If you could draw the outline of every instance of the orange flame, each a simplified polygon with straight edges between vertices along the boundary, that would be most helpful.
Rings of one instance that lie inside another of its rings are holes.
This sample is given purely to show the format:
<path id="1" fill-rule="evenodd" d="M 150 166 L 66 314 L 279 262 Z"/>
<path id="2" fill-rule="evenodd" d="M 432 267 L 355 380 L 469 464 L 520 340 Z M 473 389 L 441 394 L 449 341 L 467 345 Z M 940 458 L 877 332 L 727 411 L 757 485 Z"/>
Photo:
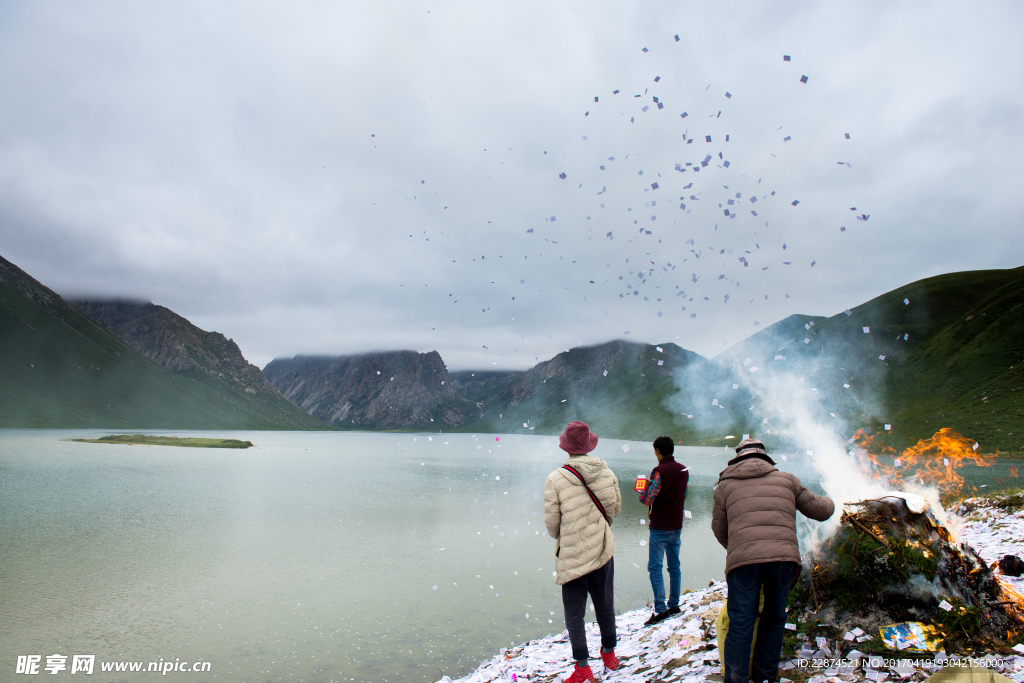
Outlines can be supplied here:
<path id="1" fill-rule="evenodd" d="M 998 452 L 992 456 L 979 453 L 974 449 L 975 442 L 948 428 L 942 428 L 939 432 L 896 455 L 896 451 L 884 445 L 885 433 L 872 435 L 861 429 L 854 436 L 855 441 L 864 451 L 873 468 L 872 475 L 886 480 L 897 489 L 902 483 L 913 480 L 937 488 L 945 499 L 956 498 L 964 487 L 964 477 L 957 471 L 966 464 L 989 467 L 995 463 Z M 892 461 L 879 459 L 879 455 L 892 456 Z"/>
<path id="2" fill-rule="evenodd" d="M 1011 585 L 1004 580 L 1000 579 L 999 584 L 1001 588 L 1006 602 L 1013 605 L 1024 613 L 1024 595 L 1015 590 Z"/>

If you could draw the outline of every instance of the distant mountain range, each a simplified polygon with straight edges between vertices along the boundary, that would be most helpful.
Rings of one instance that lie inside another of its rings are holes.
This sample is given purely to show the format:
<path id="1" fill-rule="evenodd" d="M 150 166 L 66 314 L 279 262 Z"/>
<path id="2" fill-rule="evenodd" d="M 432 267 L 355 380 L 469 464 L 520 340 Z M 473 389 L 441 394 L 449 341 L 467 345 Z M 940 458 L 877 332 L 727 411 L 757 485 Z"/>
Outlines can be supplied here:
<path id="1" fill-rule="evenodd" d="M 663 433 L 689 444 L 724 445 L 726 435 L 756 434 L 770 442 L 798 442 L 806 424 L 834 425 L 845 436 L 862 427 L 884 436 L 885 445 L 902 449 L 946 426 L 979 441 L 985 451 L 1023 452 L 1024 443 L 1024 268 L 945 274 L 907 285 L 831 317 L 794 315 L 773 324 L 709 360 L 671 343 L 649 345 L 620 341 L 571 349 L 526 371 L 446 371 L 439 356 L 408 351 L 328 358 L 277 359 L 265 368 L 269 381 L 291 400 L 318 417 L 341 428 L 442 429 L 454 431 L 559 433 L 569 419 L 585 419 L 600 435 L 646 440 Z M 386 369 L 431 366 L 428 383 L 411 378 L 423 375 Z M 381 418 L 357 406 L 388 405 L 389 417 Z M 415 395 L 403 409 L 398 397 Z M 789 417 L 799 407 L 800 421 Z"/>
<path id="2" fill-rule="evenodd" d="M 601 436 L 646 440 L 665 433 L 687 444 L 725 444 L 724 435 L 757 434 L 770 441 L 796 441 L 805 422 L 841 425 L 844 436 L 862 426 L 885 434 L 887 445 L 903 448 L 947 426 L 979 441 L 986 451 L 1024 452 L 1024 268 L 953 273 L 912 283 L 832 317 L 792 315 L 709 359 L 670 343 L 651 345 L 622 341 L 570 349 L 525 371 L 448 371 L 438 352 L 388 351 L 346 356 L 277 358 L 261 371 L 246 361 L 237 345 L 219 333 L 203 331 L 169 309 L 142 301 L 65 301 L 8 262 L 0 258 L 0 349 L 6 362 L 0 370 L 0 426 L 60 426 L 305 429 L 422 430 L 558 434 L 571 419 L 586 419 Z"/>

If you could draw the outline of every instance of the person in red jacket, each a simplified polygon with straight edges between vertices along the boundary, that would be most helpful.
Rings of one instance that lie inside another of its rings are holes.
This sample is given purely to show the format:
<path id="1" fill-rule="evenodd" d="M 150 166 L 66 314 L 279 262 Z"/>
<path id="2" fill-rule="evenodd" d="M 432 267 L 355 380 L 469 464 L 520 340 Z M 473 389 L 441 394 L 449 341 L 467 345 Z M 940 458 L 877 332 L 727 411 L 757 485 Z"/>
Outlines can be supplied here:
<path id="1" fill-rule="evenodd" d="M 654 452 L 659 464 L 652 470 L 646 489 L 640 493 L 640 503 L 649 506 L 649 561 L 648 566 L 654 599 L 654 613 L 644 625 L 652 625 L 680 612 L 679 605 L 681 582 L 681 576 L 679 556 L 685 500 L 688 481 L 688 469 L 673 458 L 674 444 L 670 437 L 660 436 L 653 442 Z M 666 557 L 670 582 L 669 595 L 666 604 L 662 560 Z"/>

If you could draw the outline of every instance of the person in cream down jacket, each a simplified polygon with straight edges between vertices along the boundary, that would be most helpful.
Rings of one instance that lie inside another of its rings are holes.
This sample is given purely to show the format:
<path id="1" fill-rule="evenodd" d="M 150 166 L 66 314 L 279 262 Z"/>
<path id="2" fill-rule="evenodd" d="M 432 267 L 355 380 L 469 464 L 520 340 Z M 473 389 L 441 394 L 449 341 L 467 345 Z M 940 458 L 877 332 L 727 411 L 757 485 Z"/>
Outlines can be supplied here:
<path id="1" fill-rule="evenodd" d="M 578 683 L 595 680 L 590 668 L 584 623 L 587 595 L 592 599 L 602 641 L 601 656 L 606 670 L 615 670 L 619 664 L 613 652 L 616 641 L 615 617 L 613 599 L 614 537 L 609 526 L 621 510 L 622 500 L 618 480 L 603 459 L 588 455 L 596 448 L 598 437 L 590 432 L 588 425 L 580 421 L 572 421 L 560 437 L 560 448 L 570 454 L 566 463 L 547 477 L 544 490 L 545 523 L 549 534 L 556 539 L 556 584 L 561 585 L 566 624 L 576 666 L 566 683 Z"/>

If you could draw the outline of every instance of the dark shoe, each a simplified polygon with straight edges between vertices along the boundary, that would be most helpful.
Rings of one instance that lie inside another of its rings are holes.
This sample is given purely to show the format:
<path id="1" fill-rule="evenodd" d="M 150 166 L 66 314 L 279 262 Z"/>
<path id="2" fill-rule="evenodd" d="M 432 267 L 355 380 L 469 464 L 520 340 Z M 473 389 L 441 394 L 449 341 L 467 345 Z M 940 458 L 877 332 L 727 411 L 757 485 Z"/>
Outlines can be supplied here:
<path id="1" fill-rule="evenodd" d="M 679 607 L 670 607 L 666 613 L 667 617 L 675 616 L 682 613 Z"/>
<path id="2" fill-rule="evenodd" d="M 653 625 L 659 623 L 665 619 L 670 615 L 668 610 L 660 613 L 656 613 L 651 616 L 643 625 L 647 626 Z"/>

